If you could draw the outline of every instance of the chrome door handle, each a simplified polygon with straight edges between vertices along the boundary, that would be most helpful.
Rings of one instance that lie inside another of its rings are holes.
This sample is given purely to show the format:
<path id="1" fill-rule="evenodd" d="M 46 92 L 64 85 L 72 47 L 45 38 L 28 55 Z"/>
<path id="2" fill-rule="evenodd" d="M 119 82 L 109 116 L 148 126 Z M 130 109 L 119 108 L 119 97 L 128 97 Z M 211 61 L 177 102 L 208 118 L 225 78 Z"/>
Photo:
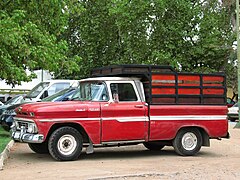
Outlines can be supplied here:
<path id="1" fill-rule="evenodd" d="M 143 105 L 135 105 L 136 108 L 143 108 Z"/>

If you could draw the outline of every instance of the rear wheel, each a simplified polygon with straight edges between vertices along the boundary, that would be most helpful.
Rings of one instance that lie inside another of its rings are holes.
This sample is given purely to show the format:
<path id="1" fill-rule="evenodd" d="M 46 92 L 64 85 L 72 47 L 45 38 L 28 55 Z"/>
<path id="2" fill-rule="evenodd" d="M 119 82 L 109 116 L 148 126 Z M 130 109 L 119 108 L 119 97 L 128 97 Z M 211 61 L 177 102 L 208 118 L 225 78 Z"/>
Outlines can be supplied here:
<path id="1" fill-rule="evenodd" d="M 146 148 L 150 150 L 157 151 L 161 150 L 164 146 L 164 145 L 159 142 L 146 142 L 142 144 L 146 147 Z"/>
<path id="2" fill-rule="evenodd" d="M 174 140 L 173 141 L 173 146 L 177 154 L 184 156 L 190 156 L 194 155 L 200 151 L 202 144 L 202 136 L 199 130 L 195 128 L 189 128 L 187 129 L 183 129 L 178 132 Z"/>
<path id="3" fill-rule="evenodd" d="M 82 141 L 82 136 L 75 128 L 69 127 L 61 127 L 53 132 L 49 139 L 48 147 L 49 151 L 49 152 L 53 158 L 57 160 L 62 161 L 76 160 L 80 156 L 82 149 L 83 139 Z"/>
<path id="4" fill-rule="evenodd" d="M 41 154 L 45 154 L 49 153 L 48 149 L 48 145 L 47 141 L 44 142 L 39 144 L 37 143 L 28 143 L 28 145 L 30 148 L 30 149 L 36 153 Z"/>

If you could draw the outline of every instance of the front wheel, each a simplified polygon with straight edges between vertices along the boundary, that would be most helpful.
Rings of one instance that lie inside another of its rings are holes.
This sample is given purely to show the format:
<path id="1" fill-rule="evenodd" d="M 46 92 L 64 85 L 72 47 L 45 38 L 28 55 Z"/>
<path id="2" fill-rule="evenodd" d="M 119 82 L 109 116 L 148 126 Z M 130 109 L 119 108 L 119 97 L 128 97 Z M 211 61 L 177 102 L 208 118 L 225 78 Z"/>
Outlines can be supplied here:
<path id="1" fill-rule="evenodd" d="M 173 146 L 177 154 L 184 156 L 190 156 L 194 155 L 200 151 L 202 144 L 202 136 L 199 130 L 195 128 L 189 128 L 187 129 L 183 129 L 178 132 L 174 140 L 173 141 Z"/>
<path id="2" fill-rule="evenodd" d="M 159 151 L 165 146 L 159 142 L 144 142 L 143 145 L 148 149 L 154 151 Z"/>
<path id="3" fill-rule="evenodd" d="M 49 152 L 53 158 L 60 161 L 64 161 L 75 160 L 80 156 L 82 149 L 83 139 L 82 141 L 82 136 L 75 128 L 69 127 L 62 127 L 60 128 L 55 130 L 50 137 L 49 140 L 48 146 Z"/>
<path id="4" fill-rule="evenodd" d="M 34 153 L 43 154 L 47 154 L 49 152 L 48 149 L 48 144 L 45 140 L 45 142 L 39 144 L 37 143 L 28 143 L 28 145 L 32 151 L 36 152 Z"/>

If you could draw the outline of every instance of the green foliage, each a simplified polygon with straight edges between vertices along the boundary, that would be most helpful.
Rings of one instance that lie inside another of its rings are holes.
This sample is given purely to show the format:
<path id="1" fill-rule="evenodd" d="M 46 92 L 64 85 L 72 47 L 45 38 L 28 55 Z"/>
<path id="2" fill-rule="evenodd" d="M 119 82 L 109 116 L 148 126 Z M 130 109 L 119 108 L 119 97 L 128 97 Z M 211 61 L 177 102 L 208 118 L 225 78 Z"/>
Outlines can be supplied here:
<path id="1" fill-rule="evenodd" d="M 210 72 L 223 71 L 230 73 L 231 66 L 230 62 L 231 46 L 233 39 L 230 23 L 230 14 L 227 9 L 217 0 L 206 1 L 178 0 L 173 1 L 167 0 L 151 0 L 147 1 L 131 0 L 80 0 L 82 1 L 72 0 L 30 1 L 28 3 L 22 0 L 13 1 L 4 1 L 0 3 L 1 11 L 0 16 L 1 18 L 0 31 L 1 69 L 7 66 L 6 71 L 0 72 L 0 78 L 7 79 L 9 83 L 18 83 L 23 80 L 25 81 L 31 79 L 23 73 L 26 68 L 32 70 L 38 68 L 43 68 L 54 72 L 57 78 L 73 78 L 78 79 L 88 76 L 91 68 L 115 64 L 147 64 L 170 65 L 179 70 L 191 72 Z"/>
<path id="2" fill-rule="evenodd" d="M 90 70 L 95 67 L 113 64 L 148 64 L 171 65 L 178 69 L 182 69 L 182 71 L 207 72 L 226 71 L 225 67 L 228 63 L 229 56 L 233 39 L 230 27 L 230 18 L 225 8 L 217 0 L 209 1 L 201 1 L 179 0 L 172 1 L 166 0 L 153 0 L 147 1 L 129 0 L 113 0 L 91 1 L 80 1 L 84 9 L 78 16 L 74 16 L 71 26 L 77 36 L 78 40 L 71 41 L 71 48 L 75 54 L 83 58 L 80 64 L 83 76 L 87 76 Z"/>
<path id="3" fill-rule="evenodd" d="M 36 76 L 32 73 L 28 76 L 25 71 L 27 69 L 32 72 L 36 69 L 46 69 L 52 72 L 54 72 L 57 77 L 61 77 L 62 74 L 67 75 L 75 72 L 79 72 L 78 63 L 81 59 L 77 56 L 69 56 L 69 46 L 67 40 L 61 37 L 65 30 L 68 24 L 69 14 L 67 11 L 63 11 L 66 5 L 65 2 L 58 0 L 40 2 L 34 1 L 27 2 L 22 0 L 17 1 L 4 1 L 0 3 L 1 8 L 0 15 L 0 62 L 1 60 L 0 68 L 4 70 L 0 72 L 0 78 L 5 79 L 8 83 L 13 85 L 22 83 L 20 81 L 29 81 Z"/>
<path id="4" fill-rule="evenodd" d="M 10 141 L 12 139 L 10 137 L 10 133 L 6 131 L 0 126 L 0 155 L 5 148 L 6 146 Z"/>

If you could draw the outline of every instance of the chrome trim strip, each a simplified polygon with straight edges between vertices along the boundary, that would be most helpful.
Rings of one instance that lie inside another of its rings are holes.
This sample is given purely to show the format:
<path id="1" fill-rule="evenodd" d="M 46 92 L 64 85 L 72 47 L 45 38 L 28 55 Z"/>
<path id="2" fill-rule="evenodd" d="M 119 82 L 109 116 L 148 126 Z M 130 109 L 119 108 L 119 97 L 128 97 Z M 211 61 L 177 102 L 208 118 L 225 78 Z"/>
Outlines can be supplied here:
<path id="1" fill-rule="evenodd" d="M 54 122 L 69 121 L 81 121 L 79 120 L 85 121 L 89 120 L 94 121 L 100 121 L 100 118 L 55 118 L 57 119 L 53 118 L 55 119 L 39 119 L 39 122 Z"/>
<path id="2" fill-rule="evenodd" d="M 33 119 L 23 118 L 13 117 L 14 121 L 21 121 L 30 122 L 34 122 L 34 120 Z"/>
<path id="3" fill-rule="evenodd" d="M 184 116 L 150 116 L 150 120 L 152 121 L 169 120 L 226 120 L 227 118 L 227 116 L 225 115 L 186 115 Z"/>
<path id="4" fill-rule="evenodd" d="M 144 117 L 139 116 L 141 117 L 123 117 L 115 118 L 117 117 L 102 118 L 103 121 L 114 120 L 112 121 L 125 122 L 130 122 L 145 121 L 149 121 L 149 118 L 147 117 L 142 116 Z M 43 122 L 52 122 L 69 121 L 82 121 L 80 120 L 85 121 L 83 120 L 88 121 L 86 120 L 95 121 L 99 121 L 102 119 L 100 118 L 58 118 L 54 119 L 41 119 L 38 121 Z"/>
<path id="5" fill-rule="evenodd" d="M 177 120 L 226 120 L 228 116 L 224 115 L 186 115 L 184 116 L 150 116 L 150 120 L 152 121 L 156 121 Z M 117 117 L 119 118 L 114 117 L 102 118 L 103 121 L 110 121 L 127 122 L 142 122 L 149 121 L 149 119 L 148 117 L 144 117 L 138 116 L 140 117 Z M 53 122 L 70 121 L 99 121 L 102 119 L 100 118 L 58 118 L 54 119 L 39 119 L 40 122 Z"/>
<path id="6" fill-rule="evenodd" d="M 108 118 L 103 118 L 102 120 L 106 121 L 109 120 L 116 120 L 120 122 L 134 122 L 141 121 L 146 122 L 144 121 L 149 121 L 149 118 L 147 117 L 143 117 L 139 116 L 141 117 L 124 117 L 116 118 L 112 117 Z"/>

